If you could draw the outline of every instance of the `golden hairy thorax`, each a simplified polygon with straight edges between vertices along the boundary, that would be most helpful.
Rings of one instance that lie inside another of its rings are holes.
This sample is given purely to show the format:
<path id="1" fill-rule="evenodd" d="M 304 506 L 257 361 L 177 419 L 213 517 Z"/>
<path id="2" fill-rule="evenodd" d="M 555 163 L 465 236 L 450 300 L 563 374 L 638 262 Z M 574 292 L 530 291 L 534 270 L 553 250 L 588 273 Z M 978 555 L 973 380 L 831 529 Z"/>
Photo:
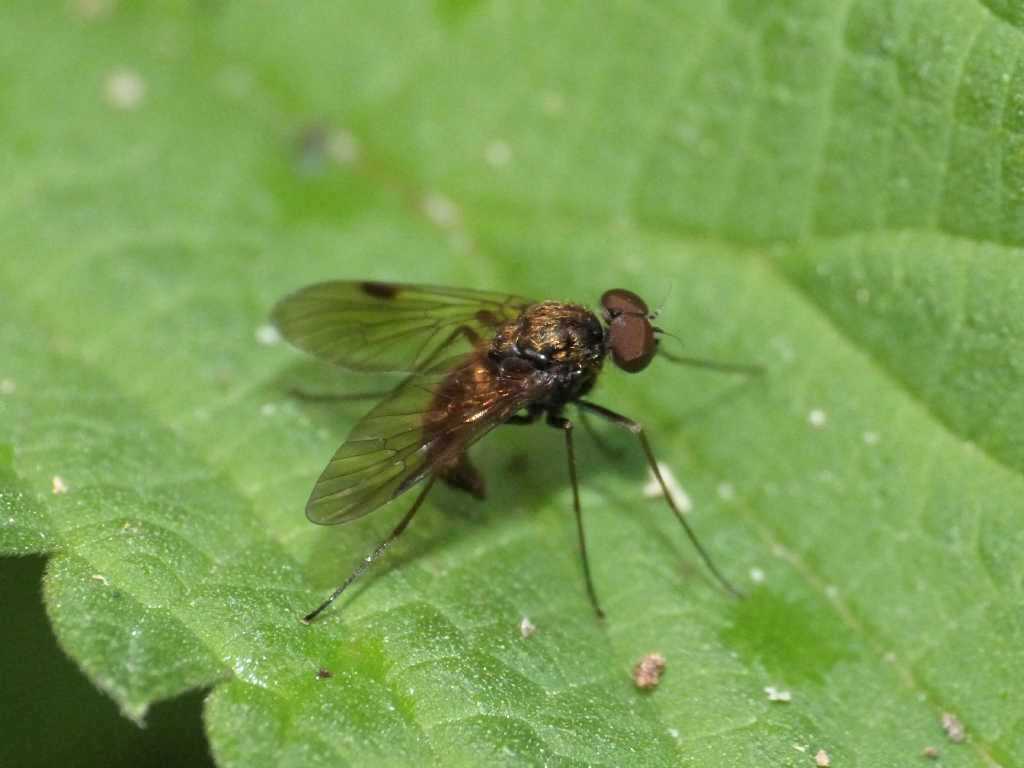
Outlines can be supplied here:
<path id="1" fill-rule="evenodd" d="M 523 390 L 524 379 L 540 377 L 545 385 L 537 388 L 538 396 L 536 402 L 546 408 L 557 409 L 589 390 L 600 371 L 605 354 L 603 329 L 595 314 L 579 305 L 550 301 L 529 306 L 517 318 L 500 326 L 492 340 L 481 339 L 474 352 L 463 364 L 452 370 L 436 391 L 432 405 L 425 416 L 424 427 L 429 431 L 444 432 L 453 425 L 484 412 L 492 413 L 497 403 L 505 400 L 516 401 L 512 394 Z M 510 417 L 523 406 L 522 401 L 503 418 Z M 436 449 L 443 449 L 445 441 L 441 439 Z"/>
<path id="2" fill-rule="evenodd" d="M 508 357 L 523 356 L 529 359 L 534 355 L 542 356 L 552 368 L 575 367 L 591 370 L 594 375 L 600 370 L 604 355 L 604 335 L 600 321 L 591 311 L 581 305 L 551 301 L 531 305 L 517 318 L 501 327 L 490 345 L 490 356 L 500 360 Z"/>

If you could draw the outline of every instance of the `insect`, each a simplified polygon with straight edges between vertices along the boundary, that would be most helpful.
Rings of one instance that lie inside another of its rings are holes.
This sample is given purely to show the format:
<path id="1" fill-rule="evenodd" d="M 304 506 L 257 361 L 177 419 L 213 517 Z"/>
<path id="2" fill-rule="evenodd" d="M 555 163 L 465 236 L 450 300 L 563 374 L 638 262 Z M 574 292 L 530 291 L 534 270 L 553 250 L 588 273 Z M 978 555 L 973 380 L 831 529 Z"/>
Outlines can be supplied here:
<path id="1" fill-rule="evenodd" d="M 405 378 L 357 423 L 317 480 L 305 509 L 311 522 L 327 525 L 345 523 L 364 516 L 422 483 L 422 489 L 398 524 L 323 603 L 302 618 L 308 624 L 337 599 L 404 532 L 437 480 L 481 498 L 485 496 L 485 480 L 466 454 L 471 445 L 500 424 L 531 424 L 541 419 L 564 434 L 577 531 L 587 594 L 598 617 L 604 617 L 591 577 L 579 496 L 572 420 L 564 414 L 569 405 L 609 421 L 635 435 L 668 504 L 711 573 L 731 594 L 740 595 L 715 565 L 679 509 L 666 484 L 641 424 L 587 399 L 607 357 L 620 369 L 630 373 L 642 371 L 658 353 L 676 362 L 731 372 L 753 373 L 755 368 L 669 355 L 658 347 L 662 330 L 653 325 L 655 315 L 638 295 L 622 288 L 604 292 L 599 316 L 582 305 L 552 301 L 535 302 L 522 297 L 467 289 L 380 282 L 335 281 L 309 285 L 281 300 L 271 315 L 282 335 L 297 347 L 321 359 L 351 370 L 405 373 Z"/>

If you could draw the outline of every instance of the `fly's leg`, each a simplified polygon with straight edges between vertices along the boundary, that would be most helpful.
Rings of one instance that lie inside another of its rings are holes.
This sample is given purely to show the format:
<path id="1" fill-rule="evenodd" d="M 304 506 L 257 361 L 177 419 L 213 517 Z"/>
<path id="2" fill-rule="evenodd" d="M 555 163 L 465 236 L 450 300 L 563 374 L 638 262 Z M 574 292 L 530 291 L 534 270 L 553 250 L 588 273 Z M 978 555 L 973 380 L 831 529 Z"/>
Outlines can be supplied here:
<path id="1" fill-rule="evenodd" d="M 591 402 L 580 400 L 578 406 L 596 414 L 626 429 L 638 438 L 650 468 L 659 483 L 666 501 L 685 531 L 692 544 L 711 572 L 723 587 L 734 596 L 742 598 L 742 593 L 728 581 L 715 565 L 710 556 L 700 543 L 695 533 L 679 509 L 663 477 L 641 424 L 632 419 Z"/>
<path id="2" fill-rule="evenodd" d="M 389 536 L 379 543 L 371 553 L 365 557 L 351 574 L 323 603 L 302 618 L 303 623 L 309 624 L 338 598 L 344 591 L 366 571 L 369 567 L 404 531 L 423 502 L 434 483 L 435 479 L 432 475 L 409 510 Z"/>
<path id="3" fill-rule="evenodd" d="M 547 421 L 549 425 L 562 430 L 565 435 L 569 472 L 573 495 L 573 504 L 578 534 L 581 556 L 587 591 L 595 613 L 599 619 L 604 618 L 605 614 L 600 606 L 592 580 L 587 551 L 579 494 L 575 455 L 572 437 L 573 423 L 569 419 L 553 414 L 549 414 Z"/>

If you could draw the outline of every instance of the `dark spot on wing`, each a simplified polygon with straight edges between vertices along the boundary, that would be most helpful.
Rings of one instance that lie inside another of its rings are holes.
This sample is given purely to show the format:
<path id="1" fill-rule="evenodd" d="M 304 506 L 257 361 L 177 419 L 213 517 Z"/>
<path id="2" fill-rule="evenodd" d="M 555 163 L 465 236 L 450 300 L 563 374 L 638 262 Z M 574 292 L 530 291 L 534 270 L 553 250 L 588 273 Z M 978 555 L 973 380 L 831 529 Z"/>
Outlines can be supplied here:
<path id="1" fill-rule="evenodd" d="M 361 283 L 360 286 L 363 292 L 376 298 L 385 299 L 394 299 L 400 292 L 398 286 L 390 283 L 374 282 L 367 281 Z"/>

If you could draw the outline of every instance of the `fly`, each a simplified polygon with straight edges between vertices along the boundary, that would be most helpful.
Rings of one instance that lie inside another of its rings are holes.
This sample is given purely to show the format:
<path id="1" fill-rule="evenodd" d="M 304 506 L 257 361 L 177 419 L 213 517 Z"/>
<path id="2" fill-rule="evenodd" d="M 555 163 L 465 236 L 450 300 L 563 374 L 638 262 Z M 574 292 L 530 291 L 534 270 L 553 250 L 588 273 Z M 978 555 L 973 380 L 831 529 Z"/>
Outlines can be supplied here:
<path id="1" fill-rule="evenodd" d="M 755 373 L 760 369 L 673 356 L 658 348 L 662 330 L 653 325 L 655 315 L 637 294 L 620 288 L 604 292 L 599 315 L 581 305 L 556 301 L 535 302 L 519 296 L 464 289 L 382 282 L 334 281 L 308 286 L 280 301 L 271 315 L 282 335 L 297 347 L 325 361 L 356 371 L 403 373 L 406 378 L 357 423 L 317 480 L 306 506 L 307 517 L 316 524 L 342 524 L 367 515 L 418 485 L 422 488 L 397 526 L 323 603 L 302 618 L 308 624 L 337 599 L 406 529 L 437 480 L 481 499 L 485 497 L 485 480 L 467 456 L 469 447 L 499 424 L 531 424 L 541 419 L 564 434 L 575 517 L 586 588 L 596 615 L 604 617 L 591 577 L 579 497 L 572 420 L 563 413 L 569 405 L 609 421 L 635 435 L 667 503 L 712 574 L 733 596 L 741 593 L 722 575 L 682 514 L 665 481 L 642 426 L 634 420 L 587 399 L 607 359 L 627 373 L 641 372 L 659 354 L 676 362 L 736 373 Z"/>

